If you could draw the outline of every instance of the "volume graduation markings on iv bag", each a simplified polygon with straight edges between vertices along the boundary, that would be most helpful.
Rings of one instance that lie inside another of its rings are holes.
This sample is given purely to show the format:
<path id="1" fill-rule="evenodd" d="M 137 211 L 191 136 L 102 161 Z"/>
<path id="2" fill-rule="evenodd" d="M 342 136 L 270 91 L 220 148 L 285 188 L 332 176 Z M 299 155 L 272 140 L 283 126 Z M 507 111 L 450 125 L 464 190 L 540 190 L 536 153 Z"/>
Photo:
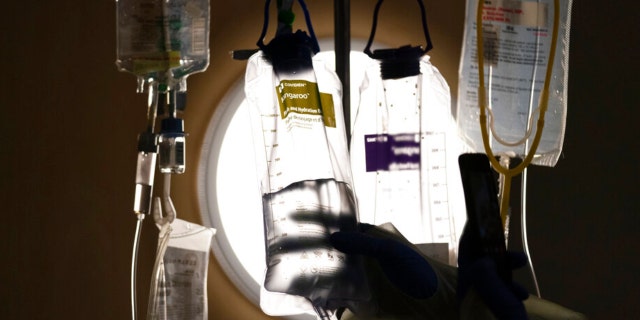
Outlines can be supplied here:
<path id="1" fill-rule="evenodd" d="M 429 212 L 430 218 L 428 222 L 428 226 L 431 230 L 431 242 L 450 242 L 452 237 L 449 207 L 447 167 L 446 146 L 445 134 L 440 132 L 427 132 L 424 136 L 422 149 L 428 153 L 425 155 L 428 168 L 427 173 L 427 177 L 429 205 Z"/>
<path id="2" fill-rule="evenodd" d="M 356 217 L 355 200 L 348 186 L 344 183 L 329 178 L 310 181 L 296 182 L 277 192 L 264 195 L 263 200 L 267 250 L 268 270 L 265 280 L 265 287 L 271 291 L 307 296 L 313 291 L 322 288 L 331 288 L 348 274 L 344 272 L 347 264 L 352 263 L 344 254 L 334 249 L 328 242 L 328 236 L 333 232 L 341 230 L 355 230 L 357 218 Z"/>
<path id="3" fill-rule="evenodd" d="M 264 142 L 265 154 L 270 155 L 278 153 L 278 146 L 277 142 L 273 143 L 268 143 L 273 141 L 266 138 L 277 134 L 277 123 L 279 114 L 275 113 L 268 113 L 260 115 L 262 123 L 262 135 L 264 138 Z M 267 157 L 266 160 L 270 179 L 271 178 L 277 177 L 283 173 L 279 170 L 272 170 L 275 168 L 281 168 L 275 163 L 281 160 L 277 157 Z M 273 187 L 271 187 L 271 192 L 274 192 L 283 188 L 285 186 L 279 186 Z M 273 181 L 273 179 L 269 180 Z"/>
<path id="4" fill-rule="evenodd" d="M 412 243 L 449 243 L 451 248 L 456 240 L 449 205 L 449 189 L 447 169 L 447 142 L 446 133 L 437 112 L 430 104 L 426 109 L 422 108 L 421 75 L 397 79 L 388 79 L 384 81 L 385 101 L 378 104 L 386 105 L 387 111 L 378 110 L 378 129 L 385 133 L 373 135 L 369 134 L 365 135 L 367 172 L 376 172 L 377 189 L 376 194 L 375 223 L 392 222 Z"/>

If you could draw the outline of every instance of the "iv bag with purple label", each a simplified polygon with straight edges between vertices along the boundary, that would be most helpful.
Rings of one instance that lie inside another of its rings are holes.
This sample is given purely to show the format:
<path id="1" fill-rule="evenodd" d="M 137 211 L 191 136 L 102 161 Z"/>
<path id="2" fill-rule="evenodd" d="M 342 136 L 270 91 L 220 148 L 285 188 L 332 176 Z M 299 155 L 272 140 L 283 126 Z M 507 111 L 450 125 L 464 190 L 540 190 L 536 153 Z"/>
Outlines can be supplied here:
<path id="1" fill-rule="evenodd" d="M 426 255 L 452 265 L 456 263 L 457 242 L 466 218 L 457 162 L 457 158 L 462 149 L 451 112 L 451 98 L 448 84 L 426 54 L 432 46 L 427 26 L 424 5 L 419 1 L 426 44 L 425 48 L 408 45 L 390 49 L 370 50 L 376 30 L 377 13 L 382 1 L 378 1 L 374 15 L 374 21 L 369 41 L 364 51 L 370 61 L 360 88 L 360 98 L 351 137 L 351 163 L 358 206 L 361 221 L 377 225 L 391 223 L 411 242 L 419 246 Z"/>
<path id="2" fill-rule="evenodd" d="M 465 221 L 464 206 L 460 206 L 461 186 L 457 178 L 459 174 L 454 162 L 462 149 L 450 111 L 450 97 L 447 84 L 438 71 L 429 61 L 429 57 L 425 56 L 419 60 L 421 74 L 395 79 L 381 79 L 378 61 L 373 61 L 362 87 L 351 143 L 351 160 L 356 193 L 361 221 L 378 225 L 390 222 L 412 243 L 422 245 L 428 255 L 447 263 L 455 264 L 457 240 Z"/>

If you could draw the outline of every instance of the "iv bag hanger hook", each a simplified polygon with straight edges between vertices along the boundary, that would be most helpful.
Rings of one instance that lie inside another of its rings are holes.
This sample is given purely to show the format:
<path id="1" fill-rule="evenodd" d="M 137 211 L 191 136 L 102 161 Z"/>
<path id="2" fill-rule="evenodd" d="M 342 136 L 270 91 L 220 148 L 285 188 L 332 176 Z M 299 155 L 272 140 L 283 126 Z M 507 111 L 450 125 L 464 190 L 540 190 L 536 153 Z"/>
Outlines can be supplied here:
<path id="1" fill-rule="evenodd" d="M 303 11 L 308 31 L 313 42 L 313 50 L 315 53 L 319 52 L 319 46 L 310 20 L 310 16 L 306 5 L 303 0 L 298 0 L 298 2 Z M 257 45 L 260 49 L 264 50 L 266 46 L 263 41 L 266 34 L 268 28 L 269 18 L 269 8 L 271 0 L 267 0 L 265 4 L 264 17 L 264 21 L 263 26 Z M 283 10 L 286 10 L 286 7 L 290 2 L 292 6 L 293 0 L 282 0 L 282 5 L 279 9 L 279 12 L 283 12 Z M 290 10 L 291 5 L 288 9 Z"/>
<path id="2" fill-rule="evenodd" d="M 154 198 L 153 213 L 153 217 L 156 224 L 160 229 L 167 224 L 171 224 L 175 219 L 177 215 L 176 212 L 175 207 L 170 196 L 171 177 L 171 173 L 164 173 L 164 182 L 162 198 L 157 196 Z"/>
<path id="3" fill-rule="evenodd" d="M 433 46 L 428 29 L 425 8 L 424 4 L 422 0 L 417 0 L 421 10 L 421 14 L 422 26 L 424 32 L 426 43 L 426 47 L 423 51 L 424 54 L 431 50 Z M 371 57 L 373 55 L 370 49 L 376 32 L 378 16 L 379 10 L 383 0 L 379 0 L 376 5 L 374 12 L 374 16 L 373 20 L 371 33 L 366 46 L 363 52 Z"/>

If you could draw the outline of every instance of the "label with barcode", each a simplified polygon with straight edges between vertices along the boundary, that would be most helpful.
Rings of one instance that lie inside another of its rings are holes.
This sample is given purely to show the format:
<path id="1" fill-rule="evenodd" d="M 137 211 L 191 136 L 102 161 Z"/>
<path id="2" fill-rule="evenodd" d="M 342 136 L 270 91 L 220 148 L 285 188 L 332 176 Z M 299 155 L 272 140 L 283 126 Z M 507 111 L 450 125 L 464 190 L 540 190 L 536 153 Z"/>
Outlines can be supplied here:
<path id="1" fill-rule="evenodd" d="M 206 28 L 206 20 L 203 18 L 194 18 L 192 21 L 192 46 L 191 50 L 194 55 L 200 55 L 205 54 L 207 49 Z"/>

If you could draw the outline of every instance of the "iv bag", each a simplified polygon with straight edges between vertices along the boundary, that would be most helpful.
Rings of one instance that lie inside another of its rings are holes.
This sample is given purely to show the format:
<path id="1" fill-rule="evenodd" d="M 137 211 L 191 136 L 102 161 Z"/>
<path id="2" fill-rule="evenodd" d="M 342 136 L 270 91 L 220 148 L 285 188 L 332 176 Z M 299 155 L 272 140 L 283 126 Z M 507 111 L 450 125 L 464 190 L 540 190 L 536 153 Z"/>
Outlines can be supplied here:
<path id="1" fill-rule="evenodd" d="M 368 293 L 360 257 L 347 255 L 333 248 L 329 242 L 330 234 L 337 231 L 356 231 L 358 219 L 348 154 L 341 99 L 341 84 L 335 73 L 327 68 L 323 61 L 306 53 L 309 64 L 299 61 L 295 64 L 285 63 L 280 67 L 271 63 L 279 58 L 268 57 L 260 50 L 249 59 L 245 77 L 245 91 L 251 119 L 256 158 L 256 164 L 263 204 L 267 267 L 261 297 L 261 309 L 269 315 L 287 315 L 305 313 L 314 314 L 318 307 L 332 312 L 349 301 L 367 299 Z M 296 61 L 297 53 L 289 57 Z M 298 32 L 291 37 L 304 36 Z"/>
<path id="2" fill-rule="evenodd" d="M 208 319 L 207 288 L 207 279 L 210 245 L 215 229 L 203 227 L 180 219 L 175 219 L 171 224 L 167 223 L 161 230 L 154 274 L 149 298 L 148 319 L 177 320 L 186 319 L 195 320 L 199 319 L 204 320 Z"/>
<path id="3" fill-rule="evenodd" d="M 329 239 L 332 233 L 338 231 L 356 231 L 358 220 L 353 189 L 341 95 L 341 84 L 336 74 L 314 55 L 320 51 L 304 1 L 298 0 L 304 12 L 309 35 L 302 31 L 280 31 L 267 46 L 262 42 L 267 29 L 269 0 L 265 6 L 265 22 L 258 43 L 260 50 L 249 58 L 245 75 L 245 91 L 250 117 L 255 150 L 257 175 L 263 202 L 263 217 L 265 236 L 266 267 L 260 302 L 262 310 L 270 315 L 314 314 L 323 319 L 335 317 L 335 311 L 351 302 L 368 299 L 368 290 L 361 257 L 347 255 L 333 248 Z"/>
<path id="4" fill-rule="evenodd" d="M 210 17 L 209 0 L 116 0 L 117 18 L 117 57 L 116 64 L 120 71 L 125 71 L 138 76 L 138 90 L 143 92 L 145 83 L 156 81 L 170 88 L 175 88 L 179 91 L 186 91 L 186 79 L 188 75 L 206 70 L 209 62 L 209 33 Z"/>
<path id="5" fill-rule="evenodd" d="M 555 166 L 562 150 L 567 110 L 567 97 L 570 11 L 572 0 L 559 0 L 559 12 L 554 11 L 554 0 L 529 1 L 509 0 L 484 0 L 482 16 L 483 55 L 488 117 L 489 144 L 494 154 L 514 156 L 524 158 L 528 153 L 537 129 L 536 125 L 541 112 L 541 94 L 546 80 L 550 82 L 543 131 L 532 161 L 535 165 Z M 477 26 L 477 0 L 467 0 L 463 47 L 459 71 L 457 114 L 458 127 L 469 152 L 486 152 L 479 122 L 480 111 L 478 85 Z M 554 19 L 557 14 L 559 21 L 555 55 L 550 57 L 552 42 Z M 552 62 L 551 77 L 545 80 L 547 69 Z"/>
<path id="6" fill-rule="evenodd" d="M 465 221 L 464 201 L 456 160 L 462 149 L 451 112 L 449 86 L 436 67 L 431 64 L 429 55 L 415 56 L 416 71 L 411 75 L 394 78 L 383 77 L 381 73 L 381 62 L 372 59 L 360 88 L 360 100 L 355 120 L 351 142 L 351 162 L 360 220 L 364 222 L 379 225 L 390 222 L 411 242 L 420 246 L 426 254 L 445 263 L 455 264 L 457 243 Z"/>

